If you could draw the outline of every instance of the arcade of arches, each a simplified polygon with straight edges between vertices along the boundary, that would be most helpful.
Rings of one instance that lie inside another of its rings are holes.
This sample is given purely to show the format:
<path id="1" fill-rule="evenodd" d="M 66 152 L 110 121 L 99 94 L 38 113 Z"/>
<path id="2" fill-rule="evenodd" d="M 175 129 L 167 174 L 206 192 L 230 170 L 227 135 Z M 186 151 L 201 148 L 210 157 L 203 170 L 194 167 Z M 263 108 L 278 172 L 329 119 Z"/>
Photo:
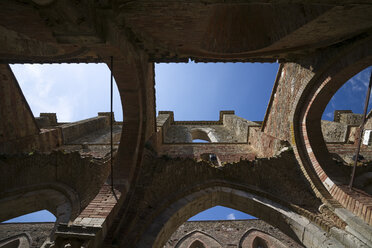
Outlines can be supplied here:
<path id="1" fill-rule="evenodd" d="M 6 0 L 0 2 L 0 221 L 45 208 L 56 216 L 56 223 L 39 228 L 50 228 L 42 243 L 30 230 L 36 229 L 25 225 L 15 233 L 10 225 L 0 224 L 0 247 L 62 247 L 167 247 L 185 221 L 197 213 L 217 205 L 229 207 L 254 215 L 278 231 L 272 232 L 246 227 L 234 244 L 224 243 L 206 231 L 195 228 L 176 238 L 188 242 L 189 247 L 208 247 L 208 242 L 216 242 L 222 247 L 286 247 L 288 239 L 294 246 L 317 247 L 372 247 L 372 201 L 368 176 L 372 170 L 368 163 L 357 168 L 355 187 L 350 190 L 346 181 L 351 167 L 344 161 L 334 160 L 353 156 L 357 142 L 349 134 L 359 132 L 361 123 L 347 121 L 361 119 L 355 114 L 341 110 L 336 113 L 334 121 L 327 126 L 321 122 L 322 113 L 335 92 L 351 77 L 372 64 L 372 6 L 368 0 L 362 0 L 355 4 L 348 0 L 298 1 L 147 1 L 141 1 Z M 171 111 L 155 112 L 154 62 L 186 62 L 190 59 L 200 62 L 280 62 L 279 68 L 263 122 L 252 122 L 236 116 L 234 111 L 221 111 L 219 121 L 175 121 Z M 105 63 L 111 68 L 111 55 L 114 60 L 112 70 L 122 101 L 123 121 L 113 121 L 114 129 L 122 131 L 115 134 L 114 157 L 111 161 L 109 141 L 110 113 L 98 113 L 97 117 L 73 123 L 59 123 L 56 114 L 46 113 L 34 117 L 10 68 L 10 63 Z M 372 148 L 365 144 L 360 151 L 367 160 L 371 160 Z M 336 137 L 326 130 L 342 126 L 345 133 Z M 192 143 L 195 138 L 211 141 L 207 143 Z"/>

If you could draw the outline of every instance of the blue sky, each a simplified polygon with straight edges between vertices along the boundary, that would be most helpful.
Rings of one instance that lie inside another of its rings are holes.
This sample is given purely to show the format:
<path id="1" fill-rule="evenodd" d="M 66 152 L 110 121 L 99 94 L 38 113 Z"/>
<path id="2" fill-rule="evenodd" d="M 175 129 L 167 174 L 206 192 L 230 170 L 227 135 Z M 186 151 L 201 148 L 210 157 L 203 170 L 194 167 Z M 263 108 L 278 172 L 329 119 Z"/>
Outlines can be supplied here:
<path id="1" fill-rule="evenodd" d="M 220 110 L 234 110 L 237 115 L 252 121 L 263 120 L 279 64 L 275 63 L 271 64 L 257 63 L 192 63 L 164 64 L 156 64 L 156 104 L 157 110 L 173 110 L 176 120 L 218 120 Z"/>
<path id="2" fill-rule="evenodd" d="M 58 121 L 65 122 L 76 121 L 96 116 L 98 112 L 106 112 L 110 111 L 110 71 L 105 64 L 47 64 L 43 65 L 39 64 L 16 64 L 11 67 L 30 106 L 35 117 L 39 116 L 40 112 L 53 112 L 57 113 Z M 114 84 L 114 106 L 115 118 L 122 121 L 121 101 L 117 89 L 116 84 Z"/>
<path id="3" fill-rule="evenodd" d="M 362 114 L 364 109 L 364 104 L 367 90 L 369 82 L 370 74 L 372 70 L 372 66 L 369 66 L 354 76 L 345 83 L 336 93 L 332 98 L 328 104 L 323 114 L 322 119 L 329 120 L 333 120 L 333 114 L 335 110 L 351 110 L 355 113 L 359 113 Z M 372 107 L 372 99 L 370 99 L 368 110 L 369 112 Z"/>
<path id="4" fill-rule="evenodd" d="M 191 62 L 175 64 L 156 64 L 155 70 L 156 74 L 156 110 L 169 110 L 174 111 L 176 120 L 218 120 L 220 110 L 234 110 L 237 115 L 252 121 L 263 120 L 279 64 L 247 63 L 196 63 Z M 58 120 L 62 122 L 76 121 L 87 118 L 97 116 L 97 112 L 109 111 L 110 81 L 110 72 L 105 64 L 79 64 L 27 65 L 10 65 L 35 116 L 39 116 L 40 112 L 56 112 Z M 365 95 L 368 83 L 371 66 L 353 77 L 335 94 L 324 112 L 323 119 L 333 120 L 333 111 L 337 109 L 350 109 L 357 113 L 362 113 Z M 246 219 L 252 217 L 247 214 L 231 209 L 217 206 L 193 217 L 189 220 L 236 219 Z M 24 216 L 11 221 L 15 222 L 40 221 L 54 221 L 55 217 L 46 211 L 42 211 L 34 214 Z M 117 120 L 122 120 L 121 102 L 115 85 L 114 100 L 114 112 Z"/>

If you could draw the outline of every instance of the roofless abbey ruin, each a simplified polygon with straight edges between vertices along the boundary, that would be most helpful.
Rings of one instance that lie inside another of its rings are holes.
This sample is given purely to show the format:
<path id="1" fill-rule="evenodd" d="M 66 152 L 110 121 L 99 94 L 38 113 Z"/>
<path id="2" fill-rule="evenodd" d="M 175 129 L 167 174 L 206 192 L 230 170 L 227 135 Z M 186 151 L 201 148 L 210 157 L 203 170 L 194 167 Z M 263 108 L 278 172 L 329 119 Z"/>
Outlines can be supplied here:
<path id="1" fill-rule="evenodd" d="M 56 248 L 177 247 L 193 248 L 200 247 L 372 247 L 372 192 L 371 173 L 372 147 L 367 143 L 362 145 L 351 188 L 350 180 L 361 128 L 372 129 L 372 116 L 368 113 L 364 126 L 363 115 L 341 110 L 335 112 L 333 121 L 322 121 L 321 117 L 328 102 L 339 88 L 350 78 L 372 64 L 372 5 L 370 1 L 329 0 L 317 1 L 295 0 L 244 1 L 196 0 L 176 1 L 74 0 L 3 0 L 0 6 L 0 222 L 45 208 L 56 216 L 56 223 L 0 224 L 0 247 L 52 247 Z M 199 62 L 276 62 L 280 64 L 264 120 L 258 122 L 242 119 L 232 111 L 221 110 L 219 121 L 175 121 L 171 111 L 155 111 L 154 62 L 186 62 L 190 59 Z M 14 63 L 106 63 L 111 70 L 120 94 L 124 116 L 122 122 L 116 121 L 110 112 L 98 113 L 97 117 L 72 123 L 59 123 L 57 114 L 47 113 L 34 117 L 9 66 Z M 217 205 L 230 207 L 255 216 L 260 220 L 200 222 L 184 222 L 197 213 Z M 193 143 L 196 138 L 209 143 Z"/>

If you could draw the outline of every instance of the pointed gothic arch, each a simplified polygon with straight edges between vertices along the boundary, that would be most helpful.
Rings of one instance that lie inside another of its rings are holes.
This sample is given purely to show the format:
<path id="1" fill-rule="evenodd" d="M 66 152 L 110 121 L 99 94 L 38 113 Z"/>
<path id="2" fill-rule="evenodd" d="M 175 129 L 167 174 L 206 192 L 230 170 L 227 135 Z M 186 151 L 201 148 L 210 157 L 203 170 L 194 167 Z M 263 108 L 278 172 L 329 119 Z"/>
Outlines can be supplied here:
<path id="1" fill-rule="evenodd" d="M 203 189 L 197 188 L 195 192 L 185 196 L 177 201 L 171 204 L 162 212 L 157 217 L 147 229 L 139 242 L 138 247 L 148 247 L 152 245 L 156 247 L 162 247 L 177 228 L 188 219 L 197 213 L 217 205 L 233 208 L 253 215 L 263 220 L 277 228 L 297 242 L 308 247 L 325 247 L 326 241 L 332 241 L 330 247 L 338 247 L 342 246 L 337 240 L 331 237 L 327 237 L 326 233 L 321 228 L 310 222 L 305 218 L 294 212 L 287 207 L 280 204 L 263 196 L 257 195 L 258 192 L 254 192 L 249 188 L 239 189 L 235 188 L 233 184 L 229 187 L 225 186 L 220 186 L 208 187 Z M 312 237 L 304 239 L 303 233 Z M 316 244 L 310 240 L 317 240 Z"/>
<path id="2" fill-rule="evenodd" d="M 176 248 L 198 248 L 196 247 L 203 248 L 213 247 L 218 248 L 222 248 L 221 244 L 218 241 L 208 234 L 201 231 L 193 231 L 193 232 L 186 234 L 183 238 L 179 240 L 175 247 Z"/>
<path id="3" fill-rule="evenodd" d="M 204 243 L 199 240 L 195 240 L 189 247 L 190 248 L 207 248 L 204 244 Z"/>

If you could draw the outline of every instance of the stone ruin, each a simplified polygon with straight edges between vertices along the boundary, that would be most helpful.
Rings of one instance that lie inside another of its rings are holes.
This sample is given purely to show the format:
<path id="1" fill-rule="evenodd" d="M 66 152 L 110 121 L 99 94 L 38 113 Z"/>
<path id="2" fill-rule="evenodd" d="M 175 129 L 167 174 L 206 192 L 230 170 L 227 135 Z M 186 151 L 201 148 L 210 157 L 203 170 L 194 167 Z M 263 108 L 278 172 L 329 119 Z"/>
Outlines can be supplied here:
<path id="1" fill-rule="evenodd" d="M 45 208 L 56 216 L 55 224 L 0 224 L 0 247 L 166 247 L 208 247 L 215 241 L 222 247 L 372 247 L 371 145 L 362 145 L 361 153 L 365 159 L 358 164 L 354 187 L 348 188 L 351 168 L 350 159 L 354 153 L 360 128 L 360 116 L 345 110 L 336 111 L 333 122 L 322 121 L 321 117 L 325 107 L 337 90 L 351 77 L 372 64 L 372 6 L 368 0 L 354 2 L 347 0 L 299 1 L 197 1 L 141 1 L 6 0 L 0 2 L 0 219 L 3 221 Z M 186 62 L 190 59 L 197 62 L 280 62 L 279 68 L 263 122 L 243 120 L 231 111 L 221 111 L 219 121 L 175 121 L 172 112 L 164 111 L 155 116 L 154 62 Z M 46 113 L 34 117 L 9 66 L 13 63 L 105 63 L 110 67 L 113 58 L 112 70 L 122 102 L 124 122 L 113 122 L 114 158 L 110 156 L 110 114 L 101 112 L 97 117 L 73 123 L 59 123 L 56 114 Z M 186 221 L 192 216 L 217 204 L 255 215 L 260 221 L 197 223 Z M 366 128 L 372 128 L 369 114 Z M 194 143 L 197 138 L 208 143 Z"/>

